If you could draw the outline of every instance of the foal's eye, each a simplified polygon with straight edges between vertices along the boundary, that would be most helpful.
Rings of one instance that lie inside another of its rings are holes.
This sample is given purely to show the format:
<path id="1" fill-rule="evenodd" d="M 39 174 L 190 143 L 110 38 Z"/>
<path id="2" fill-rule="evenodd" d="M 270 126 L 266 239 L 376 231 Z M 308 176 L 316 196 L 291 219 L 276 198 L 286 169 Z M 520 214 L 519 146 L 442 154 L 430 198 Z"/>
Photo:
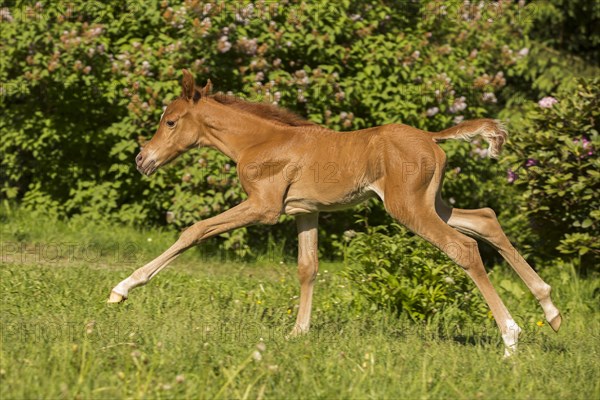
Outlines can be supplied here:
<path id="1" fill-rule="evenodd" d="M 169 120 L 169 121 L 166 122 L 167 126 L 171 128 L 173 128 L 174 127 L 176 122 L 174 121 Z"/>

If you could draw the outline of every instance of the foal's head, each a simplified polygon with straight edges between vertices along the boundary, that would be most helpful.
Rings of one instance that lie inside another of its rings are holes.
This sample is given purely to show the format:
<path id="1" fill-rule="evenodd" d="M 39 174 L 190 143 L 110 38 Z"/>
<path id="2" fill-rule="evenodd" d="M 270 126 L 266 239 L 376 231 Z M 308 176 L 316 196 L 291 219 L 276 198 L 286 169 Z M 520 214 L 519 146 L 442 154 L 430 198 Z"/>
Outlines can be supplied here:
<path id="1" fill-rule="evenodd" d="M 196 90 L 193 76 L 187 70 L 183 70 L 182 89 L 182 95 L 168 105 L 160 120 L 158 129 L 153 137 L 143 148 L 136 158 L 137 170 L 148 176 L 155 172 L 159 167 L 168 163 L 179 155 L 192 148 L 201 144 L 202 126 L 194 117 L 193 108 L 200 98 L 209 95 L 212 88 L 210 79 L 202 90 Z"/>

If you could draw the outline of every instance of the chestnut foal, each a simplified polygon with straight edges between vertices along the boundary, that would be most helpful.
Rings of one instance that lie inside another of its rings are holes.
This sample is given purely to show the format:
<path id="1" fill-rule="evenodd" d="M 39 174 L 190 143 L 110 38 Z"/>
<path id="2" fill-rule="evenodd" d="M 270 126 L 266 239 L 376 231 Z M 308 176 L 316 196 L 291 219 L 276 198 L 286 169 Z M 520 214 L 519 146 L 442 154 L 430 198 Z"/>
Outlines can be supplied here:
<path id="1" fill-rule="evenodd" d="M 498 121 L 487 119 L 467 121 L 438 133 L 429 133 L 403 124 L 393 124 L 351 132 L 336 132 L 314 124 L 276 106 L 246 102 L 230 96 L 211 95 L 211 81 L 202 89 L 196 88 L 192 74 L 183 70 L 182 96 L 169 104 L 161 118 L 157 132 L 136 158 L 138 171 L 148 176 L 184 152 L 200 146 L 213 146 L 236 162 L 240 181 L 249 198 L 240 204 L 214 217 L 196 223 L 186 230 L 170 248 L 117 285 L 110 294 L 109 302 L 120 302 L 126 299 L 131 289 L 146 283 L 185 250 L 213 236 L 238 228 L 254 224 L 275 224 L 283 213 L 296 217 L 298 236 L 298 269 L 301 288 L 299 312 L 292 336 L 309 330 L 313 287 L 318 268 L 317 228 L 319 211 L 332 211 L 350 207 L 376 195 L 382 200 L 387 211 L 402 224 L 443 251 L 471 277 L 482 293 L 499 327 L 505 346 L 505 354 L 509 355 L 516 350 L 520 330 L 490 282 L 478 251 L 476 239 L 483 240 L 493 246 L 513 268 L 538 300 L 551 327 L 557 332 L 561 324 L 561 315 L 550 299 L 551 287 L 542 280 L 510 243 L 491 209 L 464 210 L 447 206 L 439 196 L 446 162 L 445 152 L 436 144 L 436 140 L 482 136 L 489 144 L 489 155 L 495 158 L 506 139 L 506 132 Z"/>

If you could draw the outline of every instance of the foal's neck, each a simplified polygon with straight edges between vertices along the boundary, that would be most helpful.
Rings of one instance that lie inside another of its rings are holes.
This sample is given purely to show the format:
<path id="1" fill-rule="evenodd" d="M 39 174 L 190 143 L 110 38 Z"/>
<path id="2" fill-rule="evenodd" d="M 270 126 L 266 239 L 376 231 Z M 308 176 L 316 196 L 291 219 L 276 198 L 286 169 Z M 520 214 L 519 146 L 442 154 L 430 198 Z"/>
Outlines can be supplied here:
<path id="1" fill-rule="evenodd" d="M 221 104 L 208 98 L 198 108 L 197 117 L 200 124 L 204 126 L 205 137 L 199 144 L 216 148 L 237 163 L 244 151 L 248 148 L 268 141 L 285 134 L 285 130 L 290 128 L 263 119 L 258 116 Z"/>

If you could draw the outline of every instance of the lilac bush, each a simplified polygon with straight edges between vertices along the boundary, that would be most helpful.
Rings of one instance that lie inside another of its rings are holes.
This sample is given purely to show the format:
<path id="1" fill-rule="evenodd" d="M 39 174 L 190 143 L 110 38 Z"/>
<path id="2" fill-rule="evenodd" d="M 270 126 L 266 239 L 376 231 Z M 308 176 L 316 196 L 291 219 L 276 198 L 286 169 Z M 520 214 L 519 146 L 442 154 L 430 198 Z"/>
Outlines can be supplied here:
<path id="1" fill-rule="evenodd" d="M 243 200 L 235 166 L 224 156 L 208 149 L 194 150 L 149 180 L 138 175 L 132 159 L 154 130 L 166 104 L 179 94 L 180 68 L 190 68 L 199 83 L 210 77 L 217 89 L 256 101 L 268 101 L 293 110 L 313 121 L 336 130 L 351 130 L 389 123 L 404 123 L 435 132 L 469 118 L 492 117 L 524 96 L 518 76 L 535 70 L 529 64 L 535 51 L 529 35 L 531 21 L 523 17 L 525 4 L 504 1 L 500 10 L 493 3 L 423 1 L 415 2 L 345 1 L 334 4 L 296 0 L 276 3 L 264 1 L 246 2 L 171 1 L 129 2 L 118 1 L 90 2 L 79 0 L 70 2 L 14 2 L 0 10 L 3 57 L 0 66 L 0 97 L 3 108 L 0 166 L 2 171 L 1 198 L 47 214 L 141 225 L 169 224 L 175 231 L 220 212 Z M 530 235 L 512 220 L 520 217 L 515 204 L 523 173 L 515 168 L 519 178 L 511 185 L 506 175 L 509 166 L 485 159 L 485 143 L 444 143 L 451 169 L 446 178 L 445 198 L 454 198 L 457 207 L 474 208 L 489 205 L 503 213 L 510 234 L 522 241 Z M 353 212 L 323 217 L 324 229 L 338 235 L 353 227 Z M 597 146 L 588 133 L 577 135 L 580 161 L 589 163 Z M 264 238 L 241 230 L 225 238 L 224 246 L 246 248 L 253 238 Z M 375 206 L 362 209 L 375 224 L 387 222 Z M 276 236 L 292 240 L 288 227 L 270 229 Z M 544 164 L 544 157 L 535 157 L 539 164 L 526 166 L 530 172 Z M 519 152 L 522 162 L 535 155 Z M 562 108 L 563 98 L 559 102 L 547 110 Z M 550 101 L 546 100 L 537 107 L 542 112 Z"/>
<path id="2" fill-rule="evenodd" d="M 600 160 L 593 155 L 600 144 L 600 80 L 596 78 L 589 81 L 581 81 L 573 91 L 565 90 L 558 93 L 553 97 L 544 97 L 538 104 L 532 103 L 527 106 L 520 122 L 515 124 L 515 128 L 509 144 L 513 151 L 506 159 L 510 166 L 508 179 L 523 189 L 520 208 L 529 216 L 534 231 L 539 235 L 539 248 L 548 253 L 553 249 L 563 254 L 583 258 L 582 268 L 597 271 L 600 254 L 600 169 Z"/>

